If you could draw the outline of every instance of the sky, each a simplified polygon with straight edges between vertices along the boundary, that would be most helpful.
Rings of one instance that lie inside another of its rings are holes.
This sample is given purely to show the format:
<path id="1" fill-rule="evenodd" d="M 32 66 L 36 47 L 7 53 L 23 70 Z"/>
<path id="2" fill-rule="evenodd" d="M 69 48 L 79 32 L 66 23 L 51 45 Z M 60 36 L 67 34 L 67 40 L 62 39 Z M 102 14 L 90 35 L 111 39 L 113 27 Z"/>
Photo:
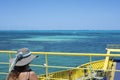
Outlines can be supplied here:
<path id="1" fill-rule="evenodd" d="M 120 30 L 120 0 L 0 0 L 0 30 Z"/>

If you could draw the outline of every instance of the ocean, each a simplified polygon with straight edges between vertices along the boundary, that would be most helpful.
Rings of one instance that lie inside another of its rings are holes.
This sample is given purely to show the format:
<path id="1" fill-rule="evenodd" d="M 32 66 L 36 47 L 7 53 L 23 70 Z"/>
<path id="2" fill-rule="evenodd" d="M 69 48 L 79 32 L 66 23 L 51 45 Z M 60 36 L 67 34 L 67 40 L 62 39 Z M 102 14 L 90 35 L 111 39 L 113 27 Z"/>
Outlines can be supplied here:
<path id="1" fill-rule="evenodd" d="M 26 47 L 30 49 L 31 51 L 48 52 L 65 52 L 86 53 L 106 53 L 106 50 L 107 44 L 120 44 L 120 30 L 16 30 L 18 31 L 13 30 L 7 31 L 2 31 L 1 29 L 0 34 L 0 50 L 17 50 L 21 48 Z M 89 61 L 85 59 L 87 58 L 74 57 L 76 56 L 72 57 L 52 56 L 48 56 L 49 60 L 49 65 L 56 66 L 69 66 L 74 67 L 78 66 L 83 63 Z M 39 57 L 33 61 L 33 63 L 42 65 L 46 62 L 45 61 L 44 55 L 39 55 Z M 1 53 L 0 56 L 0 61 L 8 62 L 9 60 L 9 55 L 8 55 Z M 45 73 L 44 68 L 34 68 L 32 67 L 34 71 L 36 71 L 37 74 L 41 74 Z M 0 63 L 0 71 L 4 71 L 7 72 L 8 70 L 8 65 L 1 65 Z M 62 69 L 50 69 L 49 72 L 61 70 Z M 99 59 L 97 58 L 93 59 L 95 60 Z M 3 79 L 6 75 L 3 77 L 2 75 Z"/>

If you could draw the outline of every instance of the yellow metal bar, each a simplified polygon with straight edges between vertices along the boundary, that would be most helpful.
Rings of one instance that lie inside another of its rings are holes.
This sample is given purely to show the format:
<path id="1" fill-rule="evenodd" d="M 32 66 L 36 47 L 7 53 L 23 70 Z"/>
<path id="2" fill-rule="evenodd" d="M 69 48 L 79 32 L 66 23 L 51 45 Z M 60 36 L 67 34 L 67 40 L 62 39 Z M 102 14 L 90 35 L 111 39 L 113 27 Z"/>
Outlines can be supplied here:
<path id="1" fill-rule="evenodd" d="M 109 60 L 109 56 L 106 56 L 106 57 L 103 69 L 105 72 L 107 69 Z M 110 55 L 110 51 L 108 49 L 107 54 L 108 55 Z"/>
<path id="2" fill-rule="evenodd" d="M 9 73 L 4 72 L 0 72 L 0 74 L 5 74 L 5 75 Z"/>
<path id="3" fill-rule="evenodd" d="M 0 64 L 10 64 L 7 62 L 0 62 Z"/>
<path id="4" fill-rule="evenodd" d="M 97 57 L 102 56 L 110 56 L 115 57 L 117 57 L 115 56 L 120 57 L 120 54 L 111 54 L 109 55 L 105 53 L 75 53 L 61 52 L 32 52 L 32 54 L 42 54 L 47 55 L 45 54 L 51 55 L 64 56 L 99 56 Z M 16 51 L 0 51 L 1 54 L 1 52 L 8 53 L 16 53 Z M 106 49 L 110 51 L 115 51 L 116 52 L 115 50 L 117 50 L 117 52 L 119 51 L 120 53 L 120 48 L 118 51 L 118 49 L 112 49 L 114 50 L 111 49 Z"/>
<path id="5" fill-rule="evenodd" d="M 48 80 L 48 54 L 46 54 L 45 57 L 46 64 L 43 65 L 46 67 L 46 80 Z"/>
<path id="6" fill-rule="evenodd" d="M 12 57 L 12 52 L 10 52 L 9 54 L 10 60 Z"/>
<path id="7" fill-rule="evenodd" d="M 92 71 L 93 73 L 92 64 L 92 56 L 90 56 L 90 78 L 91 76 L 90 80 L 93 80 L 91 79 L 92 77 Z"/>
<path id="8" fill-rule="evenodd" d="M 92 61 L 92 56 L 90 56 L 90 66 Z"/>
<path id="9" fill-rule="evenodd" d="M 12 52 L 9 53 L 9 57 L 11 60 L 12 56 Z M 11 63 L 10 65 L 9 63 L 9 69 L 10 67 Z"/>
<path id="10" fill-rule="evenodd" d="M 0 53 L 16 53 L 18 51 L 10 51 L 4 50 L 0 50 Z"/>
<path id="11" fill-rule="evenodd" d="M 115 52 L 120 52 L 120 49 L 107 49 L 108 51 Z"/>
<path id="12" fill-rule="evenodd" d="M 100 53 L 102 54 L 98 53 L 91 53 L 93 54 L 87 53 L 74 53 L 62 52 L 31 52 L 34 54 L 42 54 L 46 55 L 44 54 L 53 55 L 60 56 L 58 55 L 63 56 L 106 56 L 106 54 Z"/>

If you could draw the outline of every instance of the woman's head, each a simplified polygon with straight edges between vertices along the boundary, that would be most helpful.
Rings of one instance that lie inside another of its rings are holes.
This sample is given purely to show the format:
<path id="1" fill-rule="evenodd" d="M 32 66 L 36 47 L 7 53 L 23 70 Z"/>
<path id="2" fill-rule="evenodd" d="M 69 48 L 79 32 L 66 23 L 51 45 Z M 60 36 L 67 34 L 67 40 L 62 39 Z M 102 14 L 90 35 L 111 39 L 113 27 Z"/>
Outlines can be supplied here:
<path id="1" fill-rule="evenodd" d="M 18 50 L 15 58 L 14 58 L 10 60 L 11 64 L 10 70 L 8 71 L 12 71 L 16 65 L 17 68 L 18 67 L 20 67 L 28 65 L 33 59 L 37 57 L 37 56 L 31 54 L 30 50 L 27 48 L 22 48 Z"/>

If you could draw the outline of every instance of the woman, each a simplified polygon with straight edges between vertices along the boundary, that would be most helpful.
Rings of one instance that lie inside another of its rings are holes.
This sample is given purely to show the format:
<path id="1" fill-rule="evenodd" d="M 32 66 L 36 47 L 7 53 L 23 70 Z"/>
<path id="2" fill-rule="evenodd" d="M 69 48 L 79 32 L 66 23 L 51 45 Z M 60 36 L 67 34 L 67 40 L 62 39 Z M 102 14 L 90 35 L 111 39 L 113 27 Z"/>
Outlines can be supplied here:
<path id="1" fill-rule="evenodd" d="M 32 60 L 38 56 L 32 55 L 31 54 L 31 53 L 28 48 L 21 48 L 23 49 L 19 49 L 17 52 L 17 53 L 16 57 L 10 60 L 11 65 L 9 71 L 9 73 L 6 79 L 7 80 L 38 80 L 37 76 L 36 76 L 35 72 L 30 69 L 29 65 Z"/>

